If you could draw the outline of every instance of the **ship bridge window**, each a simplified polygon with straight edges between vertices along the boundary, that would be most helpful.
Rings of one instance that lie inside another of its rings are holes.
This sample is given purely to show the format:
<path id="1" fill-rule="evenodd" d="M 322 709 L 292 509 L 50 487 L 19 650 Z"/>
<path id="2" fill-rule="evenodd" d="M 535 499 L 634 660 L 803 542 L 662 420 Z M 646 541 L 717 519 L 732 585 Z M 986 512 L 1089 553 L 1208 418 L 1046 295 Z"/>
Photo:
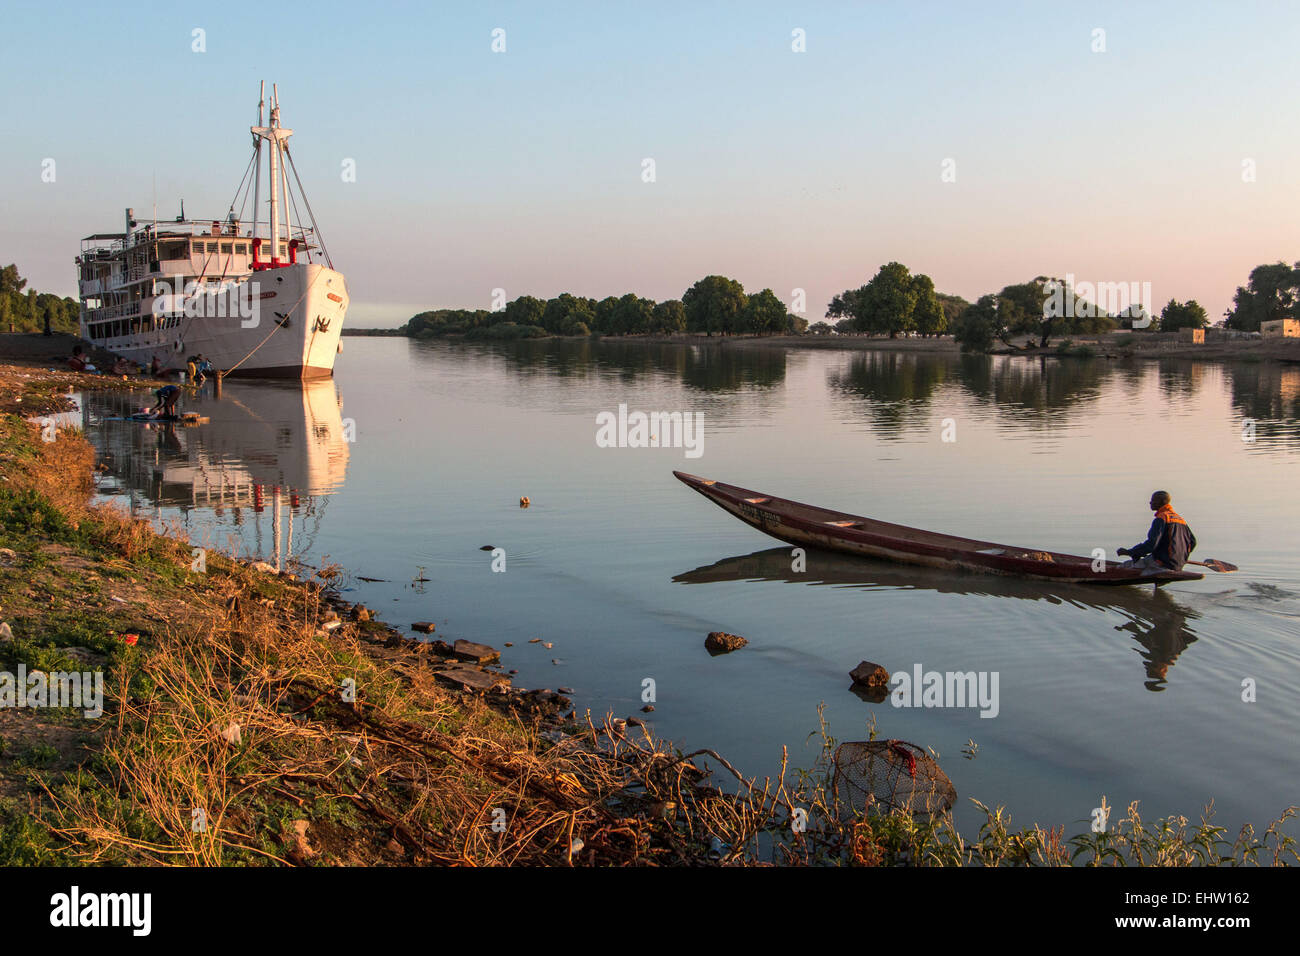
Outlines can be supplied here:
<path id="1" fill-rule="evenodd" d="M 214 255 L 218 253 L 218 243 L 214 242 L 207 242 L 207 253 L 210 255 Z"/>
<path id="2" fill-rule="evenodd" d="M 234 253 L 237 255 L 246 255 L 246 245 L 242 243 L 239 243 L 234 245 Z"/>
<path id="3" fill-rule="evenodd" d="M 226 255 L 230 255 L 232 251 L 232 243 L 226 242 L 221 244 L 221 254 Z"/>

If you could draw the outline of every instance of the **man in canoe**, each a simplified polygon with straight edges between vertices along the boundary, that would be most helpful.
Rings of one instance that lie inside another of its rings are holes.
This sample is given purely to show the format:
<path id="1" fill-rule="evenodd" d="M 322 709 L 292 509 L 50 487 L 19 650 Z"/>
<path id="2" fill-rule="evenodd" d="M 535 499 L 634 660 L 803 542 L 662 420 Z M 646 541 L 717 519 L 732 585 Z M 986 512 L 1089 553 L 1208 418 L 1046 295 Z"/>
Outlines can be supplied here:
<path id="1" fill-rule="evenodd" d="M 1185 520 L 1171 508 L 1171 496 L 1166 491 L 1157 491 L 1152 494 L 1149 505 L 1155 516 L 1145 541 L 1131 548 L 1119 548 L 1116 553 L 1130 558 L 1126 566 L 1160 569 L 1181 570 L 1196 546 L 1196 540 Z"/>

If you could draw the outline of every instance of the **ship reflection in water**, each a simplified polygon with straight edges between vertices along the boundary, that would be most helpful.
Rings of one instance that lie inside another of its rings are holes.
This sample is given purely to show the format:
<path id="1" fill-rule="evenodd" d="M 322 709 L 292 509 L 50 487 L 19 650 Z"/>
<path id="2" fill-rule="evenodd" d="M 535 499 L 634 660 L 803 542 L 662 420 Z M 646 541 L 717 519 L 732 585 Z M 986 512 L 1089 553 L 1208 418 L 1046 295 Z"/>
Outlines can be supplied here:
<path id="1" fill-rule="evenodd" d="M 218 398 L 211 384 L 183 401 L 182 409 L 203 416 L 200 425 L 131 422 L 130 416 L 141 409 L 142 393 L 87 393 L 82 396 L 82 423 L 86 437 L 96 449 L 98 464 L 97 490 L 101 497 L 123 503 L 133 515 L 153 519 L 157 525 L 176 527 L 197 546 L 218 549 L 233 555 L 268 561 L 278 568 L 312 548 L 330 495 L 343 485 L 349 454 L 340 396 L 332 379 L 286 385 L 226 381 Z"/>

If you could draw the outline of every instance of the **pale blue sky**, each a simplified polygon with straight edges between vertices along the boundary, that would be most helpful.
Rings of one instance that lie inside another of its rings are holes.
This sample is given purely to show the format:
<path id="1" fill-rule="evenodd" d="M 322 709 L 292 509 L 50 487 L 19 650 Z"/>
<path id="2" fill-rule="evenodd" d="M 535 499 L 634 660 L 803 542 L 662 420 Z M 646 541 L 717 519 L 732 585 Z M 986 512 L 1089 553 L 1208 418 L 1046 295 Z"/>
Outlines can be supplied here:
<path id="1" fill-rule="evenodd" d="M 247 162 L 259 80 L 277 81 L 299 168 L 337 266 L 349 277 L 352 325 L 395 324 L 417 309 L 440 306 L 489 307 L 491 293 L 675 296 L 706 273 L 733 275 L 749 289 L 806 290 L 809 319 L 819 318 L 831 296 L 896 258 L 967 299 L 1046 272 L 1092 281 L 1150 281 L 1155 300 L 1198 298 L 1217 319 L 1254 264 L 1300 257 L 1300 137 L 1291 107 L 1300 79 L 1293 43 L 1300 34 L 1300 6 L 1280 3 L 586 3 L 316 4 L 8 4 L 0 44 L 0 262 L 15 261 L 38 288 L 74 293 L 73 259 L 82 235 L 120 228 L 123 206 L 147 215 L 156 194 L 159 214 L 224 215 Z M 190 52 L 195 27 L 206 30 L 207 53 Z M 806 30 L 806 53 L 791 52 L 791 30 Z M 56 160 L 56 183 L 41 183 L 41 163 Z M 490 51 L 496 27 L 506 29 L 506 53 Z M 956 182 L 941 182 L 941 163 L 955 159 Z M 356 161 L 357 182 L 342 182 L 341 163 Z M 646 157 L 655 159 L 657 182 L 641 181 Z M 1105 29 L 1105 53 L 1092 52 L 1095 28 Z M 1241 181 L 1246 159 L 1256 163 L 1256 182 Z"/>

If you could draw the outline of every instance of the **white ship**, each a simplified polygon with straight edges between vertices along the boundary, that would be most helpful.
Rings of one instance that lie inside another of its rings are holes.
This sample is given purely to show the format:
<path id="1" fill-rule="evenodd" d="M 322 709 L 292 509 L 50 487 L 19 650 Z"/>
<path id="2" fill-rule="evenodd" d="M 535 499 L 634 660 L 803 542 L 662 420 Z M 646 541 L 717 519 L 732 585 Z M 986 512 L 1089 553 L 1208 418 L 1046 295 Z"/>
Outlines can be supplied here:
<path id="1" fill-rule="evenodd" d="M 349 299 L 344 276 L 334 270 L 302 188 L 287 143 L 293 131 L 281 126 L 278 92 L 273 85 L 268 125 L 264 125 L 264 83 L 254 135 L 254 154 L 224 220 L 190 220 L 182 213 L 173 221 L 137 220 L 127 208 L 124 233 L 96 234 L 83 240 L 78 263 L 81 336 L 90 342 L 147 367 L 156 357 L 164 370 L 185 369 L 188 357 L 200 354 L 223 374 L 305 379 L 331 376 Z M 267 217 L 259 220 L 264 183 L 263 152 L 266 160 Z M 253 221 L 242 219 L 251 192 Z M 289 191 L 290 172 L 297 187 L 297 196 Z M 305 212 L 307 223 L 290 219 Z"/>

